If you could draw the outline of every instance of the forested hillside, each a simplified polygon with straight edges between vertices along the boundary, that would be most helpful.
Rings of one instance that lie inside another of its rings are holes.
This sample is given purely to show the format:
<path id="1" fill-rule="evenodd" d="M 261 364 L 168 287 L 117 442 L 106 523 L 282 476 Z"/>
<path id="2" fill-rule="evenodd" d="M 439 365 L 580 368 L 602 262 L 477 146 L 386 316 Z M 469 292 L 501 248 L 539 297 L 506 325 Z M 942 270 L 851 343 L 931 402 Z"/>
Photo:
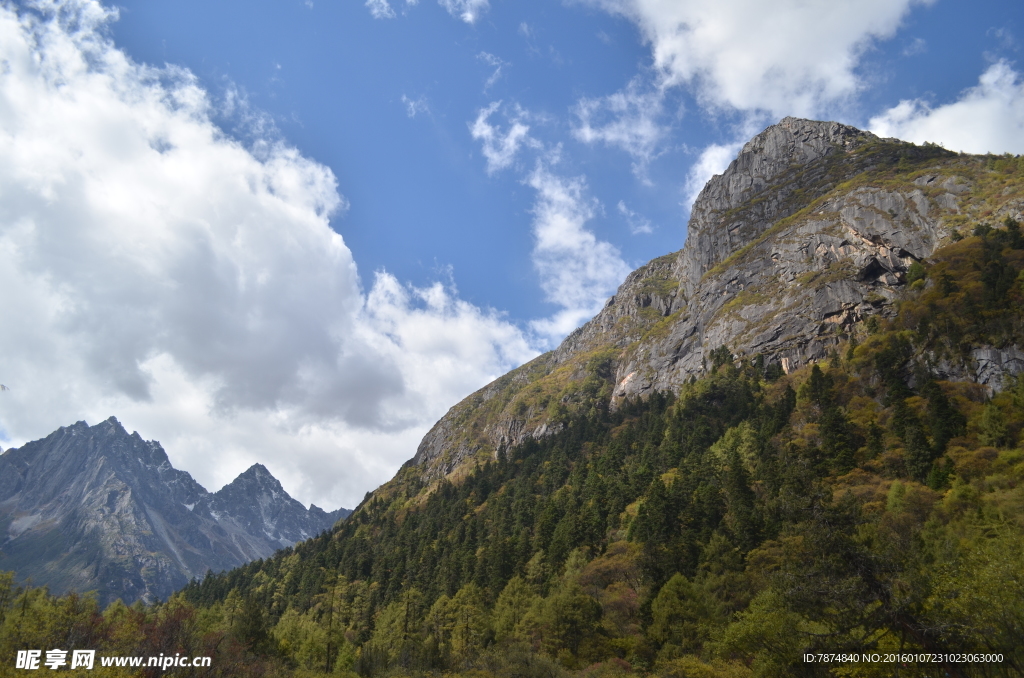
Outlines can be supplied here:
<path id="1" fill-rule="evenodd" d="M 364 675 L 396 662 L 408 669 L 463 667 L 488 646 L 519 641 L 573 669 L 620 658 L 635 668 L 677 672 L 696 661 L 723 661 L 783 676 L 802 669 L 802 653 L 904 650 L 1002 651 L 1008 662 L 1021 662 L 1022 580 L 1019 479 L 1024 454 L 1012 452 L 1024 415 L 1024 385 L 1020 382 L 993 398 L 979 385 L 935 381 L 927 363 L 977 343 L 1004 345 L 1021 338 L 1023 250 L 1019 226 L 1012 221 L 941 250 L 927 266 L 915 266 L 910 290 L 894 322 L 872 321 L 824 364 L 787 376 L 765 372 L 757 359 L 736 366 L 726 346 L 716 352 L 714 374 L 685 388 L 677 397 L 658 395 L 608 413 L 601 398 L 569 420 L 564 433 L 527 443 L 456 484 L 444 483 L 423 500 L 411 468 L 404 495 L 372 500 L 332 537 L 304 544 L 294 553 L 208 580 L 184 593 L 193 603 L 208 605 L 232 595 L 256 596 L 277 619 L 277 636 L 294 648 L 318 617 L 338 633 L 337 648 Z"/>
<path id="2" fill-rule="evenodd" d="M 677 395 L 659 393 L 610 408 L 614 376 L 601 354 L 587 364 L 587 398 L 560 415 L 561 431 L 511 448 L 492 461 L 430 485 L 412 464 L 335 530 L 247 566 L 195 582 L 161 606 L 99 609 L 87 598 L 55 598 L 0 582 L 0 657 L 26 647 L 83 645 L 135 654 L 180 652 L 215 656 L 211 675 L 400 675 L 453 673 L 480 677 L 652 674 L 662 676 L 1015 676 L 1024 672 L 1024 378 L 1007 378 L 1000 388 L 943 379 L 943 368 L 978 346 L 1024 346 L 1024 240 L 1016 220 L 979 224 L 910 269 L 893 318 L 874 316 L 852 327 L 829 358 L 788 374 L 759 356 L 738 361 L 727 344 L 714 351 L 707 376 L 684 385 Z M 805 653 L 876 653 L 945 652 L 1002 654 L 1002 662 L 804 662 Z"/>

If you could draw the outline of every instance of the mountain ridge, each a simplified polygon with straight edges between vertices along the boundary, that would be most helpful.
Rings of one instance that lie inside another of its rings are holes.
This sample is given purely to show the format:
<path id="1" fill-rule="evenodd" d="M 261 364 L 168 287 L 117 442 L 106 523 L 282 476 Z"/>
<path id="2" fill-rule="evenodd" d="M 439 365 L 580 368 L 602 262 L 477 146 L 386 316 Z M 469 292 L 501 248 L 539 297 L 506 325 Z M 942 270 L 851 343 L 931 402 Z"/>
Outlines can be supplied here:
<path id="1" fill-rule="evenodd" d="M 1024 199 L 976 190 L 986 183 L 984 157 L 959 155 L 934 145 L 918 146 L 837 123 L 786 118 L 752 138 L 722 174 L 711 177 L 693 205 L 685 246 L 677 252 L 659 257 L 631 273 L 596 317 L 570 334 L 558 347 L 503 376 L 454 406 L 423 438 L 411 463 L 431 482 L 498 454 L 512 445 L 560 430 L 559 413 L 605 400 L 612 406 L 653 391 L 678 391 L 685 382 L 708 372 L 712 351 L 726 345 L 738 359 L 760 358 L 786 372 L 824 358 L 849 336 L 850 328 L 872 316 L 893 317 L 893 304 L 911 265 L 926 258 L 973 218 L 1022 217 Z M 937 357 L 947 378 L 981 377 L 990 388 L 999 389 L 1003 376 L 1024 370 L 1024 347 L 978 346 L 971 355 Z"/>
<path id="2" fill-rule="evenodd" d="M 48 436 L 0 454 L 0 569 L 9 569 L 59 592 L 97 590 L 103 602 L 163 599 L 194 578 L 263 557 L 327 529 L 349 513 L 344 509 L 329 513 L 312 505 L 309 511 L 289 496 L 266 468 L 257 463 L 215 494 L 207 491 L 186 472 L 175 469 L 158 441 L 144 441 L 137 432 L 130 434 L 112 417 L 90 428 L 84 421 L 57 430 Z"/>

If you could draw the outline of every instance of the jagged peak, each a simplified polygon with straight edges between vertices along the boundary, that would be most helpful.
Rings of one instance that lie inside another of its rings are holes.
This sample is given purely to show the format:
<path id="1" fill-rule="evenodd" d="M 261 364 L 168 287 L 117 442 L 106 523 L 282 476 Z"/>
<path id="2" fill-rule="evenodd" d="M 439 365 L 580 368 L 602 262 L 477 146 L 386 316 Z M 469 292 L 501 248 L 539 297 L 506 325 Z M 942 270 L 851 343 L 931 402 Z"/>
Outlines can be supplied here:
<path id="1" fill-rule="evenodd" d="M 276 478 L 262 463 L 255 463 L 249 467 L 246 471 L 239 475 L 239 478 L 253 478 L 265 481 L 272 481 L 273 483 L 280 484 Z"/>
<path id="2" fill-rule="evenodd" d="M 258 488 L 281 492 L 290 499 L 291 498 L 283 488 L 279 480 L 263 465 L 259 463 L 255 463 L 214 494 L 222 496 L 232 492 L 237 488 L 250 488 L 254 485 Z"/>
<path id="3" fill-rule="evenodd" d="M 337 512 L 308 511 L 287 493 L 264 465 L 255 463 L 215 496 L 208 492 L 185 471 L 175 469 L 158 441 L 144 441 L 137 432 L 130 435 L 113 416 L 90 427 L 85 421 L 61 428 L 50 435 L 0 455 L 0 527 L 23 515 L 41 518 L 19 532 L 14 547 L 3 529 L 4 563 L 20 563 L 28 568 L 23 574 L 63 591 L 70 581 L 77 590 L 98 589 L 101 600 L 166 597 L 190 579 L 210 569 L 217 570 L 237 566 L 330 528 L 337 519 Z M 54 548 L 41 556 L 32 546 L 56 524 L 74 526 L 60 531 Z M 88 553 L 88 566 L 81 565 L 80 553 Z"/>
<path id="4" fill-rule="evenodd" d="M 821 193 L 828 183 L 815 172 L 800 178 L 793 168 L 805 168 L 826 157 L 848 152 L 877 137 L 871 133 L 834 121 L 819 121 L 787 117 L 751 138 L 724 172 L 711 178 L 695 200 L 687 230 L 687 240 L 680 256 L 680 277 L 689 296 L 708 270 L 757 237 L 773 223 L 796 209 L 785 201 L 786 195 L 809 187 L 813 193 Z M 753 211 L 740 217 L 723 218 L 738 208 L 755 206 Z M 785 188 L 777 195 L 770 195 L 772 186 Z M 755 201 L 763 192 L 765 200 Z"/>
<path id="5" fill-rule="evenodd" d="M 720 212 L 737 206 L 767 186 L 771 180 L 795 164 L 803 165 L 840 150 L 849 149 L 877 136 L 870 133 L 835 121 L 819 121 L 790 117 L 786 117 L 750 139 L 722 174 L 713 176 L 707 183 L 694 203 L 691 230 L 702 225 L 700 216 L 706 212 Z"/>
<path id="6" fill-rule="evenodd" d="M 812 137 L 843 145 L 853 142 L 857 142 L 866 138 L 876 138 L 874 134 L 836 121 L 823 121 L 787 116 L 782 119 L 777 123 L 768 127 L 760 133 L 754 136 L 744 147 L 752 146 L 778 132 L 789 134 L 805 143 Z"/>

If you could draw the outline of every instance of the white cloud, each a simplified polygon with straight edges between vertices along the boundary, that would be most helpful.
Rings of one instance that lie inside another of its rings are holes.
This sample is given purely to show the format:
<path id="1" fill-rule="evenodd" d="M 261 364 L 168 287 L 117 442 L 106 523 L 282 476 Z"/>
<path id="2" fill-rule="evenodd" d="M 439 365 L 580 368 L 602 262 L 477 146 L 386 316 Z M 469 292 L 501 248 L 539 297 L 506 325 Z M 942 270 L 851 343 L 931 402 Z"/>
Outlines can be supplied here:
<path id="1" fill-rule="evenodd" d="M 979 84 L 964 91 L 956 102 L 933 107 L 919 99 L 902 101 L 896 106 L 870 120 L 870 130 L 884 137 L 895 137 L 917 143 L 928 141 L 940 144 L 952 150 L 974 153 L 1024 153 L 1024 82 L 1006 61 L 999 61 L 988 68 L 980 77 Z"/>
<path id="2" fill-rule="evenodd" d="M 481 14 L 489 8 L 489 0 L 438 0 L 439 4 L 443 7 L 454 17 L 456 17 L 467 23 L 472 24 L 479 18 Z"/>
<path id="3" fill-rule="evenodd" d="M 331 170 L 273 138 L 254 138 L 248 147 L 229 137 L 210 120 L 215 108 L 192 74 L 172 67 L 156 69 L 134 63 L 103 36 L 111 14 L 93 0 L 71 0 L 44 5 L 37 16 L 0 8 L 0 255 L 0 376 L 13 390 L 4 394 L 0 420 L 5 446 L 41 436 L 81 418 L 94 423 L 113 414 L 145 437 L 161 440 L 174 463 L 213 490 L 255 461 L 264 462 L 298 498 L 329 508 L 353 504 L 412 455 L 420 437 L 453 402 L 534 354 L 522 333 L 498 315 L 460 301 L 454 288 L 407 288 L 382 271 L 365 294 L 350 251 L 328 221 L 346 208 Z"/>
<path id="4" fill-rule="evenodd" d="M 371 15 L 375 18 L 380 19 L 390 19 L 398 16 L 388 0 L 366 0 L 365 5 L 370 11 Z M 405 6 L 413 6 L 418 4 L 418 0 L 405 0 Z M 307 5 L 312 8 L 312 3 L 307 0 Z"/>
<path id="5" fill-rule="evenodd" d="M 616 247 L 598 238 L 584 226 L 596 213 L 597 203 L 586 196 L 586 182 L 581 178 L 567 179 L 553 174 L 541 161 L 528 177 L 526 183 L 538 192 L 533 210 L 535 245 L 532 255 L 547 301 L 562 308 L 551 317 L 533 322 L 531 326 L 553 344 L 598 312 L 606 301 L 632 269 L 623 261 Z"/>
<path id="6" fill-rule="evenodd" d="M 513 165 L 519 150 L 523 147 L 539 148 L 539 143 L 529 136 L 529 127 L 524 121 L 527 117 L 526 113 L 517 107 L 515 113 L 509 120 L 509 128 L 504 132 L 489 122 L 490 118 L 501 107 L 502 101 L 496 101 L 479 111 L 476 120 L 469 126 L 472 138 L 481 142 L 484 156 L 487 162 L 487 173 L 492 174 Z"/>
<path id="7" fill-rule="evenodd" d="M 727 144 L 711 144 L 702 151 L 697 161 L 693 164 L 688 172 L 685 185 L 686 203 L 687 209 L 691 206 L 708 181 L 715 175 L 723 173 L 741 149 L 744 143 L 740 141 Z"/>
<path id="8" fill-rule="evenodd" d="M 914 56 L 927 52 L 927 43 L 924 39 L 917 37 L 902 50 L 902 55 L 907 57 Z"/>
<path id="9" fill-rule="evenodd" d="M 414 118 L 421 113 L 429 113 L 430 109 L 426 98 L 422 96 L 415 99 L 411 99 L 403 94 L 401 98 L 406 107 L 407 116 L 410 118 Z"/>
<path id="10" fill-rule="evenodd" d="M 649 234 L 653 233 L 653 228 L 649 220 L 627 207 L 624 201 L 620 200 L 617 205 L 618 211 L 626 220 L 632 235 Z"/>
<path id="11" fill-rule="evenodd" d="M 456 289 L 437 283 L 425 288 L 405 287 L 389 273 L 377 272 L 373 286 L 367 297 L 361 328 L 367 341 L 380 342 L 377 349 L 398 366 L 405 380 L 407 394 L 385 406 L 394 409 L 393 417 L 437 418 L 437 402 L 445 403 L 444 410 L 453 403 L 450 393 L 468 393 L 536 354 L 519 330 L 493 311 L 485 311 L 458 298 Z"/>
<path id="12" fill-rule="evenodd" d="M 601 142 L 622 149 L 634 157 L 633 171 L 639 176 L 643 177 L 647 165 L 655 155 L 657 147 L 669 130 L 658 122 L 663 110 L 664 92 L 658 89 L 644 91 L 639 78 L 632 80 L 625 89 L 603 98 L 580 100 L 574 111 L 580 123 L 573 130 L 574 137 L 586 143 Z"/>
<path id="13" fill-rule="evenodd" d="M 503 132 L 488 121 L 501 107 L 500 100 L 479 111 L 477 118 L 470 126 L 472 138 L 481 142 L 489 175 L 513 165 L 520 150 L 526 147 L 534 152 L 536 166 L 523 181 L 537 192 L 532 211 L 535 242 L 532 257 L 546 301 L 560 308 L 550 317 L 531 321 L 530 326 L 542 344 L 553 347 L 570 332 L 594 315 L 632 269 L 622 259 L 618 250 L 610 243 L 599 240 L 586 226 L 600 208 L 596 201 L 588 197 L 585 179 L 581 177 L 569 179 L 554 174 L 549 168 L 560 161 L 561 145 L 549 149 L 529 135 L 529 127 L 522 121 L 531 115 L 517 106 L 507 130 Z M 642 232 L 650 232 L 650 223 L 631 212 L 631 223 Z"/>
<path id="14" fill-rule="evenodd" d="M 388 0 L 366 0 L 365 6 L 369 9 L 372 16 L 377 19 L 394 18 L 396 15 Z"/>
<path id="15" fill-rule="evenodd" d="M 476 56 L 479 60 L 483 61 L 495 69 L 486 81 L 484 87 L 485 92 L 499 80 L 502 74 L 502 68 L 511 64 L 494 55 L 487 52 L 481 52 Z"/>
<path id="16" fill-rule="evenodd" d="M 987 31 L 987 35 L 993 36 L 997 41 L 1001 48 L 1011 50 L 1016 50 L 1017 46 L 1017 41 L 1012 31 L 1008 28 L 1004 26 L 1002 27 L 994 27 Z"/>
<path id="17" fill-rule="evenodd" d="M 890 38 L 914 4 L 927 4 L 930 0 L 863 0 L 859 2 L 827 0 L 781 0 L 769 3 L 758 0 L 723 0 L 713 3 L 702 0 L 588 0 L 592 4 L 635 21 L 651 48 L 655 68 L 661 73 L 663 87 L 684 84 L 694 86 L 703 104 L 711 108 L 767 111 L 774 116 L 793 115 L 812 116 L 856 93 L 861 85 L 855 72 L 859 58 L 874 40 Z"/>

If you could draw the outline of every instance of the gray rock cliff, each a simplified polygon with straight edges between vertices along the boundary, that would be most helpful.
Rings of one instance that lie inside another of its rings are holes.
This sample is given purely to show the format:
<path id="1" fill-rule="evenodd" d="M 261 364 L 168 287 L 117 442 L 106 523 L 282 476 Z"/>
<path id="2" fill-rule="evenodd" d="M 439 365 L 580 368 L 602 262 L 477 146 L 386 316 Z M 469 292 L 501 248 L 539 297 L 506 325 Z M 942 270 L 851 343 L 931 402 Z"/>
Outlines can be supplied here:
<path id="1" fill-rule="evenodd" d="M 807 199 L 815 197 L 832 187 L 834 165 L 816 162 L 829 157 L 845 159 L 849 152 L 877 136 L 834 122 L 820 122 L 787 117 L 747 142 L 722 175 L 717 175 L 708 182 L 692 206 L 686 245 L 680 253 L 678 275 L 690 296 L 703 275 L 714 266 L 763 233 L 774 223 L 800 209 Z"/>

